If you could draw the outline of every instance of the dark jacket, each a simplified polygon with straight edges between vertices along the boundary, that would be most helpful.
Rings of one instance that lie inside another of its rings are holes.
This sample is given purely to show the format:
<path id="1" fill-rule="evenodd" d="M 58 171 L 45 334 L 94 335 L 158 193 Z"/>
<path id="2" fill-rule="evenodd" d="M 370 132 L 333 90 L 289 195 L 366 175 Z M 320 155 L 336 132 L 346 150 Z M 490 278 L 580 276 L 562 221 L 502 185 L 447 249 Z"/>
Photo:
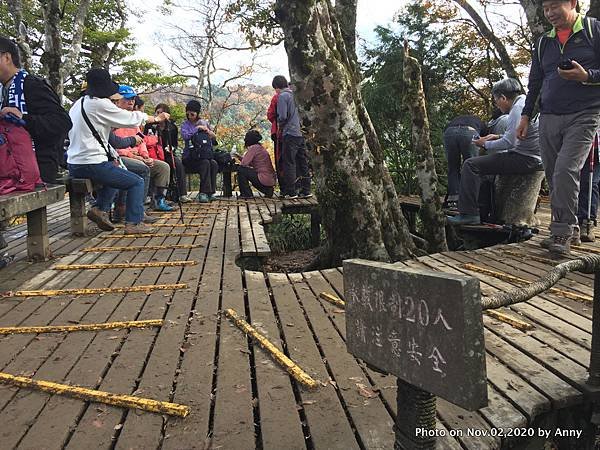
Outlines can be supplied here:
<path id="1" fill-rule="evenodd" d="M 109 144 L 115 149 L 122 149 L 136 146 L 136 140 L 134 136 L 123 137 L 117 136 L 112 130 L 109 136 Z"/>
<path id="2" fill-rule="evenodd" d="M 36 152 L 57 154 L 62 153 L 63 144 L 66 136 L 72 125 L 70 118 L 66 110 L 62 106 L 58 96 L 44 79 L 33 75 L 29 75 L 25 78 L 24 85 L 24 94 L 28 113 L 24 117 L 26 124 L 25 128 L 27 129 L 31 136 L 35 145 Z"/>
<path id="3" fill-rule="evenodd" d="M 554 29 L 540 38 L 532 54 L 532 65 L 530 71 L 527 96 L 522 115 L 532 116 L 536 102 L 541 92 L 540 107 L 540 113 L 563 115 L 588 110 L 600 110 L 600 21 L 579 16 L 573 27 L 573 32 L 565 44 L 561 45 Z M 576 61 L 588 71 L 589 79 L 587 83 L 565 80 L 558 75 L 557 68 L 562 59 L 571 59 Z M 583 28 L 590 26 L 587 31 Z"/>
<path id="4" fill-rule="evenodd" d="M 178 147 L 178 134 L 179 136 L 178 128 L 176 124 L 173 120 L 169 120 L 168 126 L 161 130 L 157 123 L 150 124 L 146 124 L 144 128 L 144 134 L 148 134 L 151 129 L 154 135 L 159 136 L 159 142 L 163 148 L 165 150 L 169 151 L 171 147 L 174 149 Z"/>

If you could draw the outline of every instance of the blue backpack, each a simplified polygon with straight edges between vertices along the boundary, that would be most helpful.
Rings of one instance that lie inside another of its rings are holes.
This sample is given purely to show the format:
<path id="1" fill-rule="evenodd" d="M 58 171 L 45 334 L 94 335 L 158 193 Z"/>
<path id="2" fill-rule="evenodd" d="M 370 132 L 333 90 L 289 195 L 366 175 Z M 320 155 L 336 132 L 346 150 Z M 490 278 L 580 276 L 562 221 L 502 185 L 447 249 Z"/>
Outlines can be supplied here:
<path id="1" fill-rule="evenodd" d="M 190 140 L 188 146 L 183 153 L 183 160 L 193 161 L 191 160 L 213 159 L 214 153 L 212 139 L 206 132 L 200 130 L 194 134 Z"/>

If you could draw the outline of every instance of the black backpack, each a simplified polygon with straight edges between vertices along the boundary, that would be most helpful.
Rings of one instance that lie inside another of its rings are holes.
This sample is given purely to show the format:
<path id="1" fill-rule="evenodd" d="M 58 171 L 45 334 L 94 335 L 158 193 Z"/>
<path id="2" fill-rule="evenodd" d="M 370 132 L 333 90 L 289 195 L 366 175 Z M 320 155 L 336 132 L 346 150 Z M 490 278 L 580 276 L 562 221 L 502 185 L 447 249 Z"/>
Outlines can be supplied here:
<path id="1" fill-rule="evenodd" d="M 197 131 L 192 137 L 189 143 L 188 151 L 184 151 L 183 159 L 194 160 L 209 159 L 213 159 L 214 153 L 213 147 L 213 143 L 211 138 L 206 132 L 202 131 Z"/>

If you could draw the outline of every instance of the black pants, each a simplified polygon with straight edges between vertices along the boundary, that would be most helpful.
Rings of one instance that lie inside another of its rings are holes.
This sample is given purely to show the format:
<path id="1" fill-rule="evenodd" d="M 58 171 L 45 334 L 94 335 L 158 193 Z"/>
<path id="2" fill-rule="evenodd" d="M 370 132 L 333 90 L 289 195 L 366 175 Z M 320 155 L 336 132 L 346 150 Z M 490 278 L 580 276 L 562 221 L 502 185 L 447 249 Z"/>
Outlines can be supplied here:
<path id="1" fill-rule="evenodd" d="M 267 196 L 273 192 L 273 187 L 268 187 L 263 185 L 259 180 L 258 175 L 255 169 L 251 167 L 239 166 L 238 169 L 238 181 L 240 193 L 242 197 L 252 197 L 253 195 L 251 190 L 250 183 L 258 190 Z"/>
<path id="2" fill-rule="evenodd" d="M 188 159 L 183 161 L 187 173 L 198 173 L 200 176 L 200 192 L 206 194 L 214 194 L 216 190 L 216 177 L 218 170 L 218 163 L 212 159 L 202 159 L 192 160 Z"/>
<path id="3" fill-rule="evenodd" d="M 301 194 L 309 194 L 311 189 L 310 186 L 310 178 L 308 160 L 305 141 L 303 137 L 298 137 L 287 135 L 283 137 L 283 144 L 281 156 L 281 167 L 283 175 L 280 181 L 282 195 L 296 195 L 297 188 Z"/>
<path id="4" fill-rule="evenodd" d="M 165 150 L 164 152 L 165 156 L 165 160 L 169 165 L 171 169 L 171 178 L 176 177 L 177 186 L 179 195 L 182 196 L 187 195 L 186 177 L 186 173 L 185 168 L 181 159 L 177 157 L 173 157 L 169 151 Z M 173 167 L 173 159 L 175 163 L 175 167 Z"/>
<path id="5" fill-rule="evenodd" d="M 57 184 L 57 180 L 59 162 L 58 161 L 58 156 L 55 152 L 51 152 L 46 149 L 40 151 L 36 151 L 36 158 L 40 172 L 40 176 L 45 183 L 53 184 Z"/>

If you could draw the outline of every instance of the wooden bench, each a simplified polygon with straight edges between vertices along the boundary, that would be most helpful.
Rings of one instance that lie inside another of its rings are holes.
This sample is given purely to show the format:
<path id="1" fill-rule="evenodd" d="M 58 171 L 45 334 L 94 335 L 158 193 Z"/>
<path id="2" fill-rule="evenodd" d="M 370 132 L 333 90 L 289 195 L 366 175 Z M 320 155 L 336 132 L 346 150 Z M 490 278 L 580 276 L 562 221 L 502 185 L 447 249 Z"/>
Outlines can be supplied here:
<path id="1" fill-rule="evenodd" d="M 69 196 L 71 223 L 71 229 L 73 234 L 77 236 L 86 236 L 87 222 L 85 198 L 87 194 L 91 194 L 93 190 L 93 184 L 92 180 L 88 179 L 68 178 L 66 181 L 66 186 Z"/>
<path id="2" fill-rule="evenodd" d="M 13 217 L 25 214 L 27 215 L 27 239 L 28 259 L 35 261 L 44 261 L 50 256 L 46 206 L 64 199 L 65 187 L 61 185 L 50 185 L 50 186 L 39 188 L 32 192 L 20 193 L 13 193 L 6 195 L 0 196 L 0 221 L 6 221 Z"/>

